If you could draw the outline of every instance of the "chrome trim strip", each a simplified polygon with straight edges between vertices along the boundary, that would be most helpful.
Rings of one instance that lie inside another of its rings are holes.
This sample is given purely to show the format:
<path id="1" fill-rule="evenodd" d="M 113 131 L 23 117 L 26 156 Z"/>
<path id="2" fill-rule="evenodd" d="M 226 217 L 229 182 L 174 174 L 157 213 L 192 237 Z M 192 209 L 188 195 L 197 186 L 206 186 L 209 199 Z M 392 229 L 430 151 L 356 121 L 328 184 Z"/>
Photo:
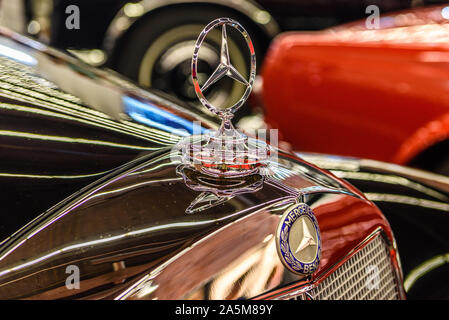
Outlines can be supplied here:
<path id="1" fill-rule="evenodd" d="M 374 169 L 388 173 L 395 173 L 414 180 L 418 182 L 424 183 L 434 187 L 439 188 L 449 193 L 449 177 L 433 173 L 418 169 L 406 167 L 394 164 L 392 164 L 375 160 L 363 159 L 359 159 L 360 167 L 368 169 Z"/>
<path id="2" fill-rule="evenodd" d="M 393 174 L 398 175 L 406 179 L 410 179 L 428 186 L 437 188 L 444 191 L 449 192 L 449 177 L 429 172 L 422 170 L 376 160 L 365 159 L 361 159 L 350 157 L 339 156 L 302 152 L 295 152 L 296 155 L 306 161 L 333 172 L 334 170 L 357 171 L 365 170 L 369 169 L 378 171 L 378 173 Z"/>
<path id="3" fill-rule="evenodd" d="M 404 288 L 407 293 L 412 287 L 413 287 L 414 283 L 431 271 L 445 265 L 445 264 L 449 264 L 449 253 L 438 255 L 425 261 L 410 271 L 406 277 L 404 283 Z"/>

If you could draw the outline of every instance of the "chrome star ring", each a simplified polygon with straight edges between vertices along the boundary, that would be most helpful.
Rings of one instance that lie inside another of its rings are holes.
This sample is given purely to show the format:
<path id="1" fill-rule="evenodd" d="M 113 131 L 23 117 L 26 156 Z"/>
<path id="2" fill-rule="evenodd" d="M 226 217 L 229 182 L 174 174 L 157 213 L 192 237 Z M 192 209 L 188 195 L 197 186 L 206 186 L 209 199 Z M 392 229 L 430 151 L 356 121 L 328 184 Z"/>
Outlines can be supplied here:
<path id="1" fill-rule="evenodd" d="M 201 32 L 195 44 L 191 67 L 192 71 L 192 80 L 196 94 L 202 104 L 212 112 L 220 116 L 225 114 L 229 115 L 232 114 L 244 104 L 251 92 L 255 80 L 256 70 L 256 57 L 254 47 L 249 35 L 240 23 L 230 18 L 219 18 L 208 24 Z M 197 74 L 198 54 L 201 46 L 208 33 L 217 26 L 222 26 L 222 37 L 220 57 L 220 62 L 219 64 L 213 73 L 207 80 L 201 88 L 198 82 Z M 242 97 L 231 107 L 221 110 L 215 106 L 212 105 L 205 97 L 203 93 L 205 90 L 225 76 L 227 76 L 245 85 L 246 89 Z M 246 80 L 232 65 L 229 56 L 226 27 L 227 25 L 237 29 L 243 36 L 247 43 L 250 53 L 250 59 L 251 63 L 249 80 Z"/>

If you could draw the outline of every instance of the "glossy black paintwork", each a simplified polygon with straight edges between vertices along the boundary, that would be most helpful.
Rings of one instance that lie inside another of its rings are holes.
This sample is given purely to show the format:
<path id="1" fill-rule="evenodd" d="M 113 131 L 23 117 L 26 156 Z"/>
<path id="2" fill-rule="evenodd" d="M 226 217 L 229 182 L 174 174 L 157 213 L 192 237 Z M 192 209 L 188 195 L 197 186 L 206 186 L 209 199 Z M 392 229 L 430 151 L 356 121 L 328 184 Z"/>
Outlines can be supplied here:
<path id="1" fill-rule="evenodd" d="M 61 99 L 63 93 L 55 89 L 46 91 L 44 86 L 34 88 L 23 78 L 27 71 L 31 73 L 26 66 L 21 66 L 20 72 L 16 70 L 18 64 L 0 58 L 2 76 L 0 80 L 0 87 L 9 88 L 9 92 L 0 90 L 0 159 L 1 163 L 0 178 L 1 191 L 0 198 L 4 208 L 0 219 L 0 240 L 4 239 L 27 222 L 76 191 L 107 174 L 111 170 L 131 160 L 147 149 L 161 147 L 157 142 L 132 136 L 121 130 L 108 129 L 94 121 L 86 121 L 86 114 L 90 111 L 80 104 Z M 19 93 L 26 88 L 28 95 Z M 34 76 L 33 80 L 40 80 Z M 108 144 L 97 145 L 104 142 Z M 48 102 L 53 99 L 54 103 Z"/>
<path id="2" fill-rule="evenodd" d="M 73 141 L 51 141 L 34 138 L 39 135 L 46 136 L 63 137 L 90 140 L 94 137 L 101 140 L 120 143 L 124 141 L 124 135 L 99 129 L 92 125 L 80 124 L 74 119 L 58 119 L 57 114 L 49 115 L 39 115 L 0 107 L 0 117 L 2 121 L 0 136 L 1 152 L 0 156 L 1 166 L 0 183 L 3 187 L 0 195 L 4 213 L 0 218 L 0 239 L 3 239 L 36 216 L 66 197 L 90 183 L 104 176 L 112 169 L 135 158 L 143 150 L 127 149 L 110 146 L 97 146 L 87 143 L 77 143 Z M 0 104 L 11 106 L 18 105 L 32 108 L 32 105 L 0 96 Z M 143 146 L 152 144 L 141 140 L 127 137 L 127 143 Z M 6 135 L 5 130 L 14 133 L 32 133 L 27 137 Z"/>
<path id="3" fill-rule="evenodd" d="M 102 104 L 125 113 L 126 101 L 141 101 L 153 108 L 162 108 L 166 114 L 183 119 L 194 119 L 194 115 L 181 107 L 181 103 L 142 90 L 113 74 L 88 67 L 74 59 L 4 29 L 0 38 L 1 46 L 12 48 L 11 52 L 0 53 L 0 198 L 4 209 L 0 217 L 0 243 L 26 223 L 75 192 L 105 176 L 113 170 L 143 154 L 155 152 L 177 141 L 179 137 L 168 132 L 142 125 L 126 117 L 121 120 L 93 109 L 83 100 L 90 101 L 102 100 L 113 94 L 120 98 Z M 59 83 L 60 80 L 74 92 L 79 92 L 82 98 L 61 89 Z M 68 82 L 64 82 L 67 77 L 73 78 Z M 97 86 L 94 91 L 89 86 Z"/>

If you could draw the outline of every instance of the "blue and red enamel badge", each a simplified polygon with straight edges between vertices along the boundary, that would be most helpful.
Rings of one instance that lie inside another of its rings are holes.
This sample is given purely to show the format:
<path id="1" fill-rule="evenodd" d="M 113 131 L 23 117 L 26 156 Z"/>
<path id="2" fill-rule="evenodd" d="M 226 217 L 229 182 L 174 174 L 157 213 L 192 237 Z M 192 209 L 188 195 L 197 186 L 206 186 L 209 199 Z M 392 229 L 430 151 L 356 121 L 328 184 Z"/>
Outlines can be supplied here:
<path id="1" fill-rule="evenodd" d="M 319 228 L 316 218 L 311 208 L 306 203 L 299 203 L 291 206 L 285 211 L 281 218 L 277 229 L 276 240 L 278 254 L 282 262 L 288 269 L 294 273 L 302 275 L 309 275 L 316 271 L 319 264 L 321 253 L 321 240 Z"/>

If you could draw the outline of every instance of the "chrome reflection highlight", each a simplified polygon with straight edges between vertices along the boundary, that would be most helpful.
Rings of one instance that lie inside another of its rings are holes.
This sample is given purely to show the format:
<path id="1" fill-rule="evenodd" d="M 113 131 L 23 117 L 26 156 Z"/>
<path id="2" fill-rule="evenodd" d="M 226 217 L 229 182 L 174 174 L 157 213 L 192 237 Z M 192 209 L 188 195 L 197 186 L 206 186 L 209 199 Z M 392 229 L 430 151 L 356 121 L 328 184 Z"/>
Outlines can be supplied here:
<path id="1" fill-rule="evenodd" d="M 37 63 L 37 61 L 32 55 L 28 54 L 22 50 L 21 50 L 20 46 L 16 45 L 14 42 L 7 40 L 9 39 L 2 38 L 4 39 L 0 39 L 0 55 L 4 57 L 9 58 L 16 61 L 20 63 L 22 63 L 28 66 L 35 66 Z"/>
<path id="2" fill-rule="evenodd" d="M 365 195 L 368 199 L 372 201 L 383 202 L 388 202 L 418 206 L 426 208 L 449 212 L 449 204 L 441 202 L 429 200 L 408 196 L 399 195 L 391 194 L 369 193 L 365 193 Z"/>
<path id="3" fill-rule="evenodd" d="M 438 255 L 424 262 L 411 271 L 406 277 L 404 281 L 404 288 L 407 293 L 418 280 L 433 270 L 442 266 L 449 263 L 449 253 L 446 254 Z"/>
<path id="4" fill-rule="evenodd" d="M 256 58 L 254 48 L 251 40 L 246 30 L 237 21 L 227 18 L 220 18 L 213 21 L 206 26 L 199 36 L 195 46 L 192 61 L 192 81 L 198 98 L 202 104 L 213 113 L 219 115 L 223 119 L 222 115 L 235 113 L 245 102 L 249 96 L 255 80 L 256 68 Z M 203 41 L 211 30 L 217 26 L 221 26 L 222 30 L 221 52 L 219 64 L 211 76 L 207 79 L 202 88 L 200 87 L 197 76 L 198 55 Z M 202 92 L 225 76 L 227 76 L 247 86 L 241 99 L 232 106 L 224 111 L 209 103 Z M 226 25 L 232 26 L 242 34 L 248 45 L 250 52 L 250 58 L 251 62 L 250 71 L 250 77 L 248 81 L 232 66 L 229 56 L 227 34 L 226 29 Z"/>
<path id="5" fill-rule="evenodd" d="M 133 119 L 139 122 L 147 125 L 179 136 L 187 136 L 195 132 L 204 133 L 208 130 L 200 126 L 198 128 L 194 128 L 195 122 L 188 121 L 181 117 L 167 111 L 148 102 L 143 102 L 128 96 L 124 96 L 123 100 L 125 112 Z"/>
<path id="6" fill-rule="evenodd" d="M 367 181 L 375 181 L 389 184 L 405 186 L 441 200 L 445 201 L 449 200 L 447 196 L 439 192 L 403 177 L 395 176 L 384 174 L 371 173 L 359 172 L 348 172 L 335 170 L 331 170 L 331 172 L 340 178 L 345 179 L 353 179 Z"/>
<path id="7" fill-rule="evenodd" d="M 43 135 L 25 132 L 18 132 L 14 131 L 0 130 L 0 136 L 7 136 L 21 138 L 37 140 L 44 140 L 56 142 L 74 143 L 81 144 L 98 145 L 103 146 L 107 146 L 119 148 L 133 149 L 138 150 L 156 150 L 157 148 L 137 146 L 116 143 L 105 141 L 84 139 L 82 138 L 77 138 L 57 136 Z"/>

